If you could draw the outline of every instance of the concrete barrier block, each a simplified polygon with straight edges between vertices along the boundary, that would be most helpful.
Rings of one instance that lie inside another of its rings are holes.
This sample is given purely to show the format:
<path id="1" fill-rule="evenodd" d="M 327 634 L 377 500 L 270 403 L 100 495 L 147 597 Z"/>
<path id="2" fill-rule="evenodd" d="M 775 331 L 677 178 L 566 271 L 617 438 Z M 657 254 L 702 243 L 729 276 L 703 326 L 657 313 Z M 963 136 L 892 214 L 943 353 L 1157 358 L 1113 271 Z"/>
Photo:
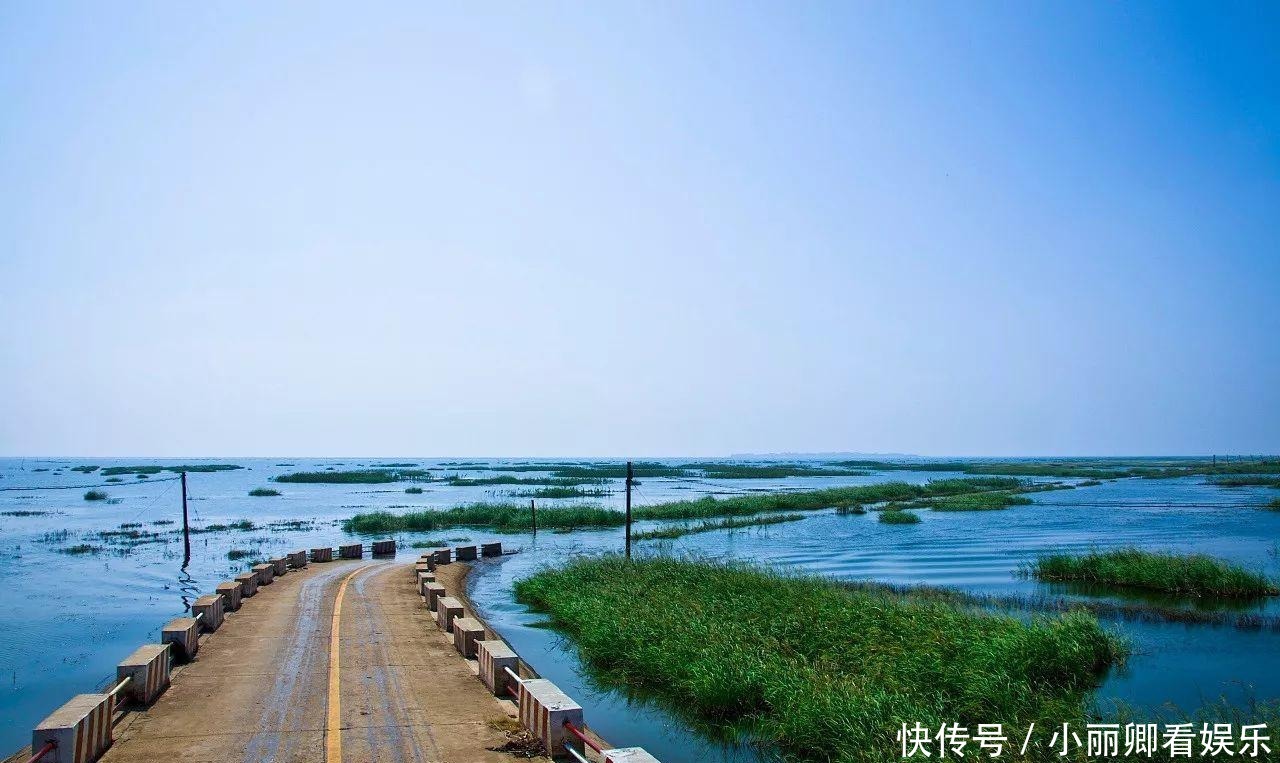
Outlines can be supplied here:
<path id="1" fill-rule="evenodd" d="M 274 579 L 274 565 L 267 563 L 260 563 L 252 567 L 251 570 L 257 576 L 259 586 L 270 585 Z"/>
<path id="2" fill-rule="evenodd" d="M 476 643 L 485 639 L 485 630 L 483 624 L 475 618 L 458 616 L 452 623 L 455 647 L 462 656 L 469 658 L 476 656 Z"/>
<path id="3" fill-rule="evenodd" d="M 196 599 L 191 608 L 192 616 L 199 616 L 200 625 L 203 630 L 209 632 L 217 631 L 224 619 L 224 601 L 222 595 L 204 595 Z"/>
<path id="4" fill-rule="evenodd" d="M 435 550 L 432 555 L 432 560 L 435 565 L 445 565 L 450 564 L 453 560 L 452 549 L 446 548 Z"/>
<path id="5" fill-rule="evenodd" d="M 112 718 L 115 708 L 115 697 L 108 694 L 82 694 L 74 697 L 42 721 L 32 732 L 32 752 L 38 751 L 51 741 L 58 746 L 41 758 L 41 763 L 87 763 L 100 757 L 112 744 Z"/>
<path id="6" fill-rule="evenodd" d="M 477 559 L 477 547 L 473 545 L 469 546 L 461 546 L 456 548 L 456 559 L 459 561 L 473 561 Z"/>
<path id="7" fill-rule="evenodd" d="M 273 567 L 273 574 L 277 577 L 283 576 L 287 574 L 289 567 L 287 557 L 279 557 L 268 560 Z"/>
<path id="8" fill-rule="evenodd" d="M 308 562 L 307 552 L 304 550 L 298 550 L 289 553 L 287 556 L 289 566 L 295 569 L 301 569 L 306 567 Z"/>
<path id="9" fill-rule="evenodd" d="M 518 703 L 521 724 L 541 742 L 548 757 L 563 757 L 566 743 L 583 753 L 582 743 L 562 726 L 566 720 L 580 728 L 583 724 L 583 709 L 550 681 L 545 679 L 528 679 L 520 682 Z"/>
<path id="10" fill-rule="evenodd" d="M 502 555 L 502 546 L 501 542 L 493 542 L 491 543 L 486 543 L 481 545 L 481 555 L 484 557 L 496 557 Z"/>
<path id="11" fill-rule="evenodd" d="M 172 644 L 178 656 L 185 660 L 192 660 L 198 651 L 199 645 L 199 624 L 196 619 L 189 617 L 179 617 L 162 627 L 161 640 L 163 644 Z"/>
<path id="12" fill-rule="evenodd" d="M 604 749 L 601 754 L 604 763 L 660 763 L 657 759 L 642 748 L 638 747 Z"/>
<path id="13" fill-rule="evenodd" d="M 372 555 L 376 557 L 389 556 L 395 556 L 397 552 L 396 549 L 396 540 L 390 540 L 376 541 L 372 543 Z"/>
<path id="14" fill-rule="evenodd" d="M 339 556 L 343 559 L 361 559 L 363 556 L 363 547 L 361 543 L 341 545 L 339 548 Z"/>
<path id="15" fill-rule="evenodd" d="M 417 573 L 417 585 L 420 595 L 426 596 L 425 584 L 437 582 L 435 574 L 432 572 L 427 572 L 424 571 Z"/>
<path id="16" fill-rule="evenodd" d="M 217 585 L 216 592 L 224 598 L 224 612 L 235 611 L 239 609 L 241 605 L 242 585 L 239 581 L 227 581 Z"/>
<path id="17" fill-rule="evenodd" d="M 333 548 L 311 548 L 311 561 L 319 563 L 332 561 L 333 557 Z"/>
<path id="18" fill-rule="evenodd" d="M 452 632 L 452 626 L 455 619 L 463 617 L 464 611 L 462 603 L 454 597 L 442 596 L 436 600 L 436 620 L 440 629 L 447 633 Z"/>
<path id="19" fill-rule="evenodd" d="M 432 573 L 432 566 L 428 563 L 424 562 L 414 563 L 412 570 L 412 575 L 416 584 L 418 581 L 418 575 L 424 573 L 428 574 Z"/>
<path id="20" fill-rule="evenodd" d="M 241 596 L 242 600 L 256 595 L 259 579 L 258 575 L 252 572 L 240 573 L 234 579 L 241 584 Z"/>
<path id="21" fill-rule="evenodd" d="M 131 680 L 120 692 L 127 700 L 149 706 L 170 684 L 171 650 L 167 644 L 147 644 L 137 649 L 117 666 L 117 682 L 127 677 Z"/>
<path id="22" fill-rule="evenodd" d="M 496 696 L 509 697 L 508 686 L 514 687 L 515 680 L 503 668 L 507 668 L 518 673 L 519 659 L 515 652 L 502 640 L 481 640 L 476 642 L 476 651 L 480 677 L 485 686 Z"/>
<path id="23" fill-rule="evenodd" d="M 424 592 L 427 609 L 431 612 L 435 613 L 437 601 L 447 595 L 446 590 L 444 585 L 437 582 L 431 582 L 429 583 L 424 583 L 422 587 Z"/>

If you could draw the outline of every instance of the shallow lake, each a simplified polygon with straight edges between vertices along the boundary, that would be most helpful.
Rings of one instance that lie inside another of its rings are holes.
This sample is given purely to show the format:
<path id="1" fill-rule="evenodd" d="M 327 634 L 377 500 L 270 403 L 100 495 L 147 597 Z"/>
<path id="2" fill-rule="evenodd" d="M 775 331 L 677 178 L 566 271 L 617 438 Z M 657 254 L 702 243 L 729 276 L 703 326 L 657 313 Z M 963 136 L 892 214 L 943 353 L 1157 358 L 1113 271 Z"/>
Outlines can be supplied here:
<path id="1" fill-rule="evenodd" d="M 0 749 L 13 750 L 29 741 L 30 727 L 72 695 L 104 686 L 114 675 L 114 664 L 140 643 L 158 638 L 160 627 L 197 595 L 244 568 L 226 555 L 235 548 L 259 557 L 347 539 L 338 522 L 356 513 L 382 509 L 401 511 L 481 500 L 504 500 L 523 487 L 457 487 L 425 482 L 422 494 L 405 494 L 405 485 L 273 484 L 269 478 L 287 472 L 366 467 L 387 461 L 413 462 L 451 474 L 437 459 L 289 459 L 225 459 L 246 469 L 189 475 L 189 507 L 195 528 L 249 519 L 256 528 L 194 534 L 192 562 L 182 570 L 180 488 L 168 472 L 107 486 L 108 501 L 84 501 L 86 486 L 104 484 L 101 474 L 71 472 L 72 465 L 177 464 L 155 459 L 42 460 L 0 459 L 0 539 L 14 561 L 0 595 Z M 1280 492 L 1266 488 L 1220 488 L 1195 477 L 1166 480 L 1125 479 L 1090 487 L 1029 494 L 1035 504 L 988 512 L 923 512 L 917 525 L 881 525 L 874 516 L 815 512 L 803 521 L 729 532 L 719 531 L 636 544 L 636 553 L 735 559 L 845 579 L 941 585 L 984 594 L 1100 598 L 1098 593 L 1045 585 L 1016 576 L 1020 564 L 1048 550 L 1128 546 L 1210 553 L 1277 576 L 1280 513 L 1257 509 Z M 663 709 L 593 685 L 566 642 L 511 598 L 512 581 L 573 555 L 622 550 L 622 530 L 505 535 L 463 529 L 430 534 L 478 541 L 499 540 L 522 553 L 478 566 L 470 585 L 475 605 L 529 663 L 583 704 L 588 724 L 619 745 L 643 745 L 664 761 L 753 760 L 752 750 L 709 741 Z M 1126 668 L 1105 678 L 1098 699 L 1154 708 L 1170 703 L 1188 710 L 1223 695 L 1237 703 L 1280 698 L 1280 634 L 1216 626 L 1104 620 L 1131 640 L 1135 651 Z M 935 472 L 890 471 L 855 477 L 791 478 L 771 480 L 643 479 L 635 494 L 636 504 L 758 490 L 797 490 L 898 480 L 917 482 L 963 475 Z M 95 536 L 124 524 L 154 535 L 125 541 Z M 1280 605 L 1271 601 L 1234 604 L 1233 610 L 1280 616 Z M 427 534 L 401 534 L 401 559 L 418 555 L 409 545 Z M 253 498 L 249 489 L 274 486 L 282 497 Z M 82 542 L 101 549 L 75 555 L 64 551 Z M 593 501 L 621 508 L 619 492 Z M 1214 601 L 1178 602 L 1212 610 Z"/>

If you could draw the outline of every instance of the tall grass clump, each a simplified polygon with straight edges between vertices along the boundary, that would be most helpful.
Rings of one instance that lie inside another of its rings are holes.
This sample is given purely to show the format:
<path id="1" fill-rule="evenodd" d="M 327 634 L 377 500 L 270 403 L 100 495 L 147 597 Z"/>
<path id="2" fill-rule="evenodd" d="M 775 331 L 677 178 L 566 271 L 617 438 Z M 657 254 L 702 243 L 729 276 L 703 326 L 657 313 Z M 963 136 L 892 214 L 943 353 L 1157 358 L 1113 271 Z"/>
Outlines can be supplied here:
<path id="1" fill-rule="evenodd" d="M 879 522 L 887 524 L 912 524 L 919 523 L 920 519 L 918 515 L 911 511 L 896 509 L 879 512 L 878 517 Z"/>
<path id="2" fill-rule="evenodd" d="M 880 763 L 901 758 L 901 748 L 894 736 L 902 724 L 920 722 L 935 729 L 944 722 L 975 728 L 978 723 L 1002 723 L 1012 739 L 1035 723 L 1083 722 L 1089 692 L 1102 672 L 1124 657 L 1123 647 L 1089 616 L 1077 613 L 1025 621 L 944 602 L 917 601 L 888 592 L 849 590 L 821 578 L 791 577 L 749 568 L 661 558 L 634 560 L 607 557 L 572 561 L 561 569 L 543 571 L 516 583 L 517 598 L 549 616 L 552 624 L 571 637 L 597 680 L 659 701 L 731 736 L 741 732 L 787 759 Z"/>
<path id="3" fill-rule="evenodd" d="M 475 503 L 444 510 L 428 510 L 397 514 L 383 511 L 357 515 L 343 522 L 344 531 L 362 534 L 375 534 L 418 531 L 428 532 L 455 527 L 481 527 L 503 532 L 517 532 L 531 529 L 532 523 L 529 506 L 517 504 Z M 540 529 L 570 530 L 580 528 L 617 527 L 625 523 L 623 512 L 595 506 L 540 507 L 537 512 L 537 522 Z"/>
<path id="4" fill-rule="evenodd" d="M 299 472 L 280 475 L 273 478 L 276 482 L 291 483 L 330 484 L 382 484 L 408 480 L 430 480 L 430 472 L 419 469 L 365 469 L 363 470 L 307 472 Z"/>
<path id="5" fill-rule="evenodd" d="M 99 501 L 108 499 L 109 495 L 105 491 L 95 490 L 90 490 L 83 494 L 83 499 L 87 501 Z"/>
<path id="6" fill-rule="evenodd" d="M 975 494 L 952 496 L 939 499 L 930 499 L 919 503 L 922 508 L 926 506 L 936 511 L 969 511 L 1000 510 L 1015 505 L 1028 505 L 1033 503 L 1031 499 L 1022 496 L 1005 493 L 979 493 Z"/>
<path id="7" fill-rule="evenodd" d="M 406 488 L 404 492 L 407 494 L 422 494 L 424 491 L 422 487 L 413 486 Z"/>
<path id="8" fill-rule="evenodd" d="M 1062 553 L 1043 556 L 1024 568 L 1024 572 L 1038 579 L 1048 581 L 1075 581 L 1137 588 L 1198 596 L 1207 594 L 1244 597 L 1280 594 L 1275 581 L 1237 565 L 1202 554 L 1178 554 L 1146 551 L 1134 548 L 1096 552 L 1080 555 Z"/>
<path id="9" fill-rule="evenodd" d="M 254 497 L 273 497 L 282 495 L 280 491 L 269 488 L 256 488 L 249 491 L 248 495 Z"/>

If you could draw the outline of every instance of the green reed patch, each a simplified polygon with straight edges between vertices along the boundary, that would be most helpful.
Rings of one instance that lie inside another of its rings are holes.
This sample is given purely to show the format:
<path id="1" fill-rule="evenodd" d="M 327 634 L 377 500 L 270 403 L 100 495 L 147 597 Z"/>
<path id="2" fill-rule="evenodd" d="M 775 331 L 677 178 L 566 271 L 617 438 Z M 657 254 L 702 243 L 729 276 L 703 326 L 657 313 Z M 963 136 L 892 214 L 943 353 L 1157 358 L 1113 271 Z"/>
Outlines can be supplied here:
<path id="1" fill-rule="evenodd" d="M 1154 590 L 1186 595 L 1255 596 L 1280 594 L 1276 583 L 1264 575 L 1203 554 L 1181 554 L 1144 551 L 1135 547 L 1077 555 L 1062 553 L 1043 556 L 1023 568 L 1024 573 L 1044 581 L 1074 581 Z"/>
<path id="2" fill-rule="evenodd" d="M 936 511 L 969 511 L 1000 510 L 1016 505 L 1028 505 L 1033 503 L 1031 499 L 1024 496 L 1005 493 L 979 493 L 975 494 L 951 496 L 935 499 L 929 499 L 911 504 L 912 507 L 930 508 Z"/>
<path id="3" fill-rule="evenodd" d="M 344 530 L 351 533 L 372 534 L 417 531 L 428 532 L 455 527 L 473 527 L 488 528 L 500 532 L 515 532 L 529 530 L 532 526 L 531 513 L 527 505 L 504 503 L 474 503 L 445 510 L 428 510 L 396 514 L 384 511 L 357 515 L 343 522 Z M 562 506 L 537 509 L 537 522 L 540 530 L 615 527 L 625 523 L 623 512 L 596 506 Z"/>
<path id="4" fill-rule="evenodd" d="M 184 472 L 197 473 L 209 473 L 236 470 L 245 468 L 239 465 L 227 464 L 197 464 L 195 465 L 174 465 L 170 466 L 158 465 L 117 466 L 103 468 L 100 474 L 107 476 L 126 475 L 130 474 L 139 475 L 154 475 L 166 471 L 174 473 Z"/>
<path id="5" fill-rule="evenodd" d="M 695 463 L 681 464 L 678 468 L 688 471 L 698 470 L 704 477 L 719 479 L 773 479 L 793 477 L 831 477 L 864 476 L 868 472 L 844 468 L 809 464 L 780 464 L 774 463 L 758 464 L 740 464 L 713 462 L 697 462 Z"/>
<path id="6" fill-rule="evenodd" d="M 429 538 L 412 542 L 409 547 L 417 549 L 428 548 L 440 548 L 455 543 L 469 542 L 471 538 L 464 536 L 454 537 Z"/>
<path id="7" fill-rule="evenodd" d="M 84 543 L 66 547 L 59 549 L 59 552 L 70 555 L 96 554 L 104 551 L 103 547 Z"/>
<path id="8" fill-rule="evenodd" d="M 890 509 L 878 513 L 878 521 L 887 524 L 915 524 L 920 522 L 919 516 L 911 511 L 896 509 Z"/>
<path id="9" fill-rule="evenodd" d="M 251 550 L 243 549 L 232 549 L 227 552 L 227 558 L 232 561 L 235 561 L 252 556 L 255 552 Z"/>
<path id="10" fill-rule="evenodd" d="M 100 467 L 96 465 L 81 465 L 70 467 L 70 470 L 84 474 L 88 474 L 98 470 Z"/>
<path id="11" fill-rule="evenodd" d="M 784 514 L 759 517 L 737 518 L 729 518 L 717 521 L 706 521 L 696 525 L 680 525 L 633 533 L 632 540 L 673 539 L 692 534 L 720 530 L 730 530 L 798 521 L 807 518 L 802 514 Z"/>
<path id="12" fill-rule="evenodd" d="M 274 497 L 282 495 L 280 491 L 269 488 L 256 488 L 249 491 L 248 495 L 252 497 Z"/>
<path id="13" fill-rule="evenodd" d="M 1222 487 L 1260 486 L 1280 488 L 1280 477 L 1276 476 L 1250 475 L 1218 477 L 1210 479 L 1210 483 Z"/>
<path id="14" fill-rule="evenodd" d="M 89 490 L 83 494 L 83 499 L 87 501 L 100 501 L 108 499 L 109 496 L 106 492 L 98 490 Z"/>
<path id="15" fill-rule="evenodd" d="M 896 761 L 902 752 L 894 736 L 903 723 L 957 723 L 974 729 L 978 723 L 1001 723 L 1015 737 L 1031 724 L 1084 721 L 1088 694 L 1101 672 L 1123 658 L 1124 648 L 1089 616 L 1075 613 L 1026 621 L 942 602 L 921 602 L 889 592 L 851 591 L 821 578 L 791 577 L 756 569 L 660 558 L 633 560 L 609 557 L 571 561 L 565 568 L 543 571 L 516 584 L 517 598 L 549 616 L 556 628 L 569 635 L 598 680 L 655 699 L 729 735 L 742 732 L 791 760 Z"/>
<path id="16" fill-rule="evenodd" d="M 274 481 L 285 483 L 330 484 L 382 484 L 410 480 L 429 481 L 431 477 L 429 471 L 418 469 L 364 469 L 362 470 L 303 472 L 285 474 L 274 477 Z"/>
<path id="17" fill-rule="evenodd" d="M 583 485 L 599 485 L 606 484 L 609 480 L 602 478 L 579 477 L 575 478 L 555 477 L 532 477 L 524 478 L 505 475 L 482 478 L 466 478 L 453 475 L 446 480 L 448 485 L 462 487 L 516 485 L 571 487 Z"/>
<path id="18" fill-rule="evenodd" d="M 612 489 L 600 487 L 583 487 L 549 486 L 530 491 L 515 493 L 517 496 L 550 499 L 581 498 L 588 497 L 602 497 L 614 494 Z"/>
<path id="19" fill-rule="evenodd" d="M 422 487 L 412 486 L 405 489 L 404 492 L 407 494 L 423 494 L 424 491 Z"/>

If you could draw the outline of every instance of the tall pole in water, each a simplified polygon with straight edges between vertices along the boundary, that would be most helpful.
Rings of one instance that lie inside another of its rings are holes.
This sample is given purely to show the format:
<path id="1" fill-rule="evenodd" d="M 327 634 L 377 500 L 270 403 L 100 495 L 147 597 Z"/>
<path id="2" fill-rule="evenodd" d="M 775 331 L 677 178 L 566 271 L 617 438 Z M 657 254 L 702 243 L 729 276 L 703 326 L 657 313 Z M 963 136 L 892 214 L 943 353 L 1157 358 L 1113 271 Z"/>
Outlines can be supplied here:
<path id="1" fill-rule="evenodd" d="M 189 563 L 191 556 L 191 549 L 189 529 L 189 523 L 187 493 L 187 472 L 182 470 L 181 475 L 182 505 L 183 521 L 184 551 L 184 566 Z"/>
<path id="2" fill-rule="evenodd" d="M 627 559 L 631 558 L 631 528 L 632 522 L 631 493 L 633 478 L 633 465 L 631 461 L 627 461 L 627 468 L 625 486 L 625 531 L 626 537 L 625 554 Z"/>
<path id="3" fill-rule="evenodd" d="M 531 511 L 532 533 L 533 536 L 536 537 L 537 528 L 536 517 L 536 509 L 535 500 L 531 498 L 530 505 Z"/>

